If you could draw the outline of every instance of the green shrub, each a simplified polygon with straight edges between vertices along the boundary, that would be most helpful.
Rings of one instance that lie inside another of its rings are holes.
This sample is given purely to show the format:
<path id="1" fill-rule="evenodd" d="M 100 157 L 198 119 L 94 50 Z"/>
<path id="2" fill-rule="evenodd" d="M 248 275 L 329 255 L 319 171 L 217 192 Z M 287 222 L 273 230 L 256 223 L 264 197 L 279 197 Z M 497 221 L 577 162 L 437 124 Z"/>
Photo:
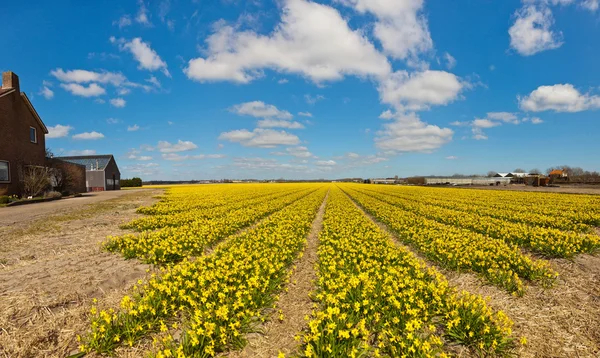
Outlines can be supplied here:
<path id="1" fill-rule="evenodd" d="M 0 204 L 8 204 L 9 202 L 9 196 L 3 195 L 4 196 L 0 196 Z"/>
<path id="2" fill-rule="evenodd" d="M 141 187 L 142 185 L 142 179 L 138 177 L 134 177 L 130 179 L 121 179 L 120 184 L 121 187 Z"/>

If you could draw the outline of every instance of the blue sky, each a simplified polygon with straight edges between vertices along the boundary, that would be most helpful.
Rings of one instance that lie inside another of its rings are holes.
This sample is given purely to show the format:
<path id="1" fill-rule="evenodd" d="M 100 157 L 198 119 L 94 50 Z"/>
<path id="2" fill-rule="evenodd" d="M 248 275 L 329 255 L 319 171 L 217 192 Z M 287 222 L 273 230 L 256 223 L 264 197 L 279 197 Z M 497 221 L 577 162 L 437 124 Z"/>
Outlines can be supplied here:
<path id="1" fill-rule="evenodd" d="M 409 0 L 253 0 L 180 0 L 89 2 L 56 1 L 4 2 L 0 5 L 2 71 L 10 70 L 18 74 L 24 90 L 51 131 L 46 143 L 58 156 L 85 153 L 114 154 L 124 177 L 139 176 L 145 179 L 285 178 L 321 178 L 467 174 L 550 167 L 561 163 L 600 171 L 598 136 L 600 129 L 600 72 L 597 64 L 600 57 L 600 8 L 598 0 L 465 1 L 461 2 Z"/>

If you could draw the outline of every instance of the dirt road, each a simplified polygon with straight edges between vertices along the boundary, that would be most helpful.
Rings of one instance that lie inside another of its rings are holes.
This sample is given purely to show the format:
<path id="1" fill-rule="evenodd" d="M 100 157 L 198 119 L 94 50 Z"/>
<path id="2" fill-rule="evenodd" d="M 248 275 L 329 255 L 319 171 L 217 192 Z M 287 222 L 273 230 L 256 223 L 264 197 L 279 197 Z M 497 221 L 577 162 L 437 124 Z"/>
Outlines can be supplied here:
<path id="1" fill-rule="evenodd" d="M 142 264 L 137 260 L 125 260 L 121 256 L 103 251 L 100 244 L 109 235 L 119 235 L 128 231 L 119 229 L 119 225 L 141 215 L 135 213 L 135 209 L 141 205 L 150 205 L 158 200 L 153 197 L 163 192 L 159 190 L 134 190 L 136 191 L 107 192 L 92 196 L 17 207 L 0 209 L 0 296 L 0 358 L 41 357 L 64 357 L 77 352 L 77 334 L 85 334 L 89 328 L 88 312 L 93 298 L 97 298 L 99 306 L 117 307 L 120 299 L 136 281 L 145 277 L 150 266 Z"/>
<path id="2" fill-rule="evenodd" d="M 85 193 L 82 197 L 66 199 L 42 203 L 10 207 L 0 208 L 0 226 L 9 226 L 21 223 L 21 222 L 30 221 L 52 214 L 73 210 L 87 204 L 92 204 L 120 197 L 129 194 L 141 191 L 146 189 L 131 190 L 109 191 L 93 193 Z"/>

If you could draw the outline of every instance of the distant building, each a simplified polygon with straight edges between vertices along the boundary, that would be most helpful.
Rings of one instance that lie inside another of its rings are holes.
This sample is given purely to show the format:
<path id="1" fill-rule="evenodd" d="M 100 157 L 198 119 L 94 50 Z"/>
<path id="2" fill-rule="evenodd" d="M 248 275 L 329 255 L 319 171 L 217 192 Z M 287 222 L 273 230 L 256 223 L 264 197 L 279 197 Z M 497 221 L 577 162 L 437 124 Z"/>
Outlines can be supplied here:
<path id="1" fill-rule="evenodd" d="M 86 170 L 86 183 L 87 191 L 120 190 L 120 172 L 113 155 L 93 155 L 91 156 L 81 156 L 59 157 L 57 158 L 61 160 L 85 166 Z"/>
<path id="2" fill-rule="evenodd" d="M 48 131 L 26 94 L 20 91 L 19 78 L 15 73 L 9 71 L 2 74 L 2 86 L 0 90 L 0 191 L 6 191 L 7 195 L 21 194 L 24 167 L 37 166 L 43 167 L 45 163 L 45 135 Z"/>

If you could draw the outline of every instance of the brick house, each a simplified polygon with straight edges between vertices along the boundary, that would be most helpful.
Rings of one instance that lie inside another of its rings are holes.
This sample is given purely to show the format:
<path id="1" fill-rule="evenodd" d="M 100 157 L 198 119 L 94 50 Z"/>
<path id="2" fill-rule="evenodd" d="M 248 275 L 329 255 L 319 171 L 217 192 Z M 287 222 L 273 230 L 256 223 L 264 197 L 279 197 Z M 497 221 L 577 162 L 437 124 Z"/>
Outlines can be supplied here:
<path id="1" fill-rule="evenodd" d="M 23 167 L 28 165 L 39 166 L 45 166 L 45 135 L 49 132 L 25 93 L 20 92 L 19 79 L 17 75 L 12 72 L 3 72 L 2 77 L 2 86 L 0 90 L 0 194 L 5 191 L 7 195 L 19 194 Z"/>
<path id="2" fill-rule="evenodd" d="M 120 172 L 115 160 L 114 155 L 107 155 L 74 156 L 64 157 L 57 157 L 56 159 L 69 163 L 71 163 L 85 167 L 86 171 L 85 176 L 85 186 L 88 192 L 95 191 L 120 190 Z"/>

